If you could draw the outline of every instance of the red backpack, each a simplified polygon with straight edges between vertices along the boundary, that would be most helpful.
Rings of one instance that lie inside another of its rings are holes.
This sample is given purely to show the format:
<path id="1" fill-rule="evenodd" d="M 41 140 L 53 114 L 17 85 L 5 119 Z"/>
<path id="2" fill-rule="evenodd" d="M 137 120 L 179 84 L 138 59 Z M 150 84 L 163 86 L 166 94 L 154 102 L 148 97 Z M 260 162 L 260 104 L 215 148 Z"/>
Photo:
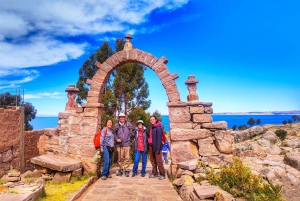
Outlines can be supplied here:
<path id="1" fill-rule="evenodd" d="M 100 146 L 100 142 L 102 130 L 100 129 L 94 136 L 93 143 L 94 141 L 94 145 L 96 149 L 99 149 L 101 145 Z M 107 134 L 107 129 L 106 131 L 104 136 L 108 135 Z"/>

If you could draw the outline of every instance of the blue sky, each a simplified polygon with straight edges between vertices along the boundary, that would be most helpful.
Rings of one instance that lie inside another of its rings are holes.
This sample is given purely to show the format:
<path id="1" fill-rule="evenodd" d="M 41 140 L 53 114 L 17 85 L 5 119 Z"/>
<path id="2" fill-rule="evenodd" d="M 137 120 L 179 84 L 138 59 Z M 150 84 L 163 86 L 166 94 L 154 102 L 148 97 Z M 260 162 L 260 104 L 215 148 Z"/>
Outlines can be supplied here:
<path id="1" fill-rule="evenodd" d="M 78 77 L 78 71 L 82 64 L 104 41 L 108 41 L 112 48 L 115 44 L 115 39 L 124 37 L 128 32 L 133 35 L 132 43 L 134 47 L 152 54 L 159 58 L 164 55 L 169 61 L 167 66 L 171 73 L 179 73 L 179 78 L 175 80 L 183 101 L 185 101 L 188 91 L 184 83 L 189 75 L 194 75 L 199 80 L 197 91 L 200 101 L 213 102 L 214 112 L 280 111 L 287 110 L 300 110 L 300 22 L 300 2 L 295 0 L 285 1 L 230 0 L 226 1 L 216 0 L 174 0 L 123 1 L 119 0 L 101 1 L 63 1 L 54 0 L 40 1 L 2 0 L 0 9 L 0 93 L 9 92 L 15 94 L 16 88 L 25 88 L 25 101 L 31 102 L 38 111 L 37 116 L 57 116 L 58 112 L 63 112 L 67 101 L 65 89 L 70 84 L 76 84 Z M 164 89 L 156 75 L 151 69 L 147 69 L 145 73 L 146 80 L 149 84 L 150 96 L 152 104 L 148 111 L 153 112 L 156 108 L 163 114 L 168 114 L 167 104 L 168 100 Z"/>

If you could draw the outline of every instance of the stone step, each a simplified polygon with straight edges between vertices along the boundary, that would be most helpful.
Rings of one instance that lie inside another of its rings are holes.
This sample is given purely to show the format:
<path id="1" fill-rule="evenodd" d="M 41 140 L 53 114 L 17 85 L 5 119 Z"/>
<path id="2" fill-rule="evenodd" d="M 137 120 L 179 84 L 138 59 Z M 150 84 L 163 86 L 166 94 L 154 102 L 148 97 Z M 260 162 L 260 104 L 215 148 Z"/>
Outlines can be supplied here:
<path id="1" fill-rule="evenodd" d="M 73 171 L 77 169 L 82 168 L 82 162 L 78 160 L 74 159 L 64 156 L 55 155 L 51 154 L 46 154 L 44 155 L 38 156 L 31 159 L 31 163 L 47 168 L 57 171 L 62 172 L 68 172 Z"/>

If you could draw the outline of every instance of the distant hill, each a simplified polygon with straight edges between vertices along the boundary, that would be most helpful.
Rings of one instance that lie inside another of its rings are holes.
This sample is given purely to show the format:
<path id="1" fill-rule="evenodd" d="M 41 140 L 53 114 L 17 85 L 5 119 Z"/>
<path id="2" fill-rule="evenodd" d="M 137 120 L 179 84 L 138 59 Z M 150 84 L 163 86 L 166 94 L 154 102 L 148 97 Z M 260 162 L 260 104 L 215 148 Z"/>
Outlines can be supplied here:
<path id="1" fill-rule="evenodd" d="M 214 113 L 214 114 L 231 115 L 298 115 L 300 114 L 300 110 L 292 110 L 290 111 L 274 111 L 258 112 L 230 112 L 218 113 Z"/>

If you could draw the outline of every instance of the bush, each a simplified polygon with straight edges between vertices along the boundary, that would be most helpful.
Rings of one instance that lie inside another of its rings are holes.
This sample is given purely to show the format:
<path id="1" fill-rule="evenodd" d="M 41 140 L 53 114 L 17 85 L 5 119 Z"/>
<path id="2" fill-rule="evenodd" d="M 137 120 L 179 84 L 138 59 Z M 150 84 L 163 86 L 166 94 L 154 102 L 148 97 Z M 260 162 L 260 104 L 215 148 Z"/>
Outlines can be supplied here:
<path id="1" fill-rule="evenodd" d="M 218 173 L 215 173 L 213 169 L 207 173 L 207 177 L 211 184 L 216 185 L 220 187 L 224 190 L 230 193 L 235 197 L 242 197 L 248 200 L 256 200 L 273 201 L 274 196 L 276 201 L 282 201 L 281 196 L 281 185 L 264 184 L 262 179 L 260 175 L 256 175 L 252 174 L 249 168 L 243 165 L 240 159 L 234 157 L 233 163 L 227 166 L 222 167 Z"/>
<path id="2" fill-rule="evenodd" d="M 278 130 L 276 130 L 275 133 L 281 140 L 284 140 L 286 138 L 287 132 L 287 131 L 280 129 Z"/>

